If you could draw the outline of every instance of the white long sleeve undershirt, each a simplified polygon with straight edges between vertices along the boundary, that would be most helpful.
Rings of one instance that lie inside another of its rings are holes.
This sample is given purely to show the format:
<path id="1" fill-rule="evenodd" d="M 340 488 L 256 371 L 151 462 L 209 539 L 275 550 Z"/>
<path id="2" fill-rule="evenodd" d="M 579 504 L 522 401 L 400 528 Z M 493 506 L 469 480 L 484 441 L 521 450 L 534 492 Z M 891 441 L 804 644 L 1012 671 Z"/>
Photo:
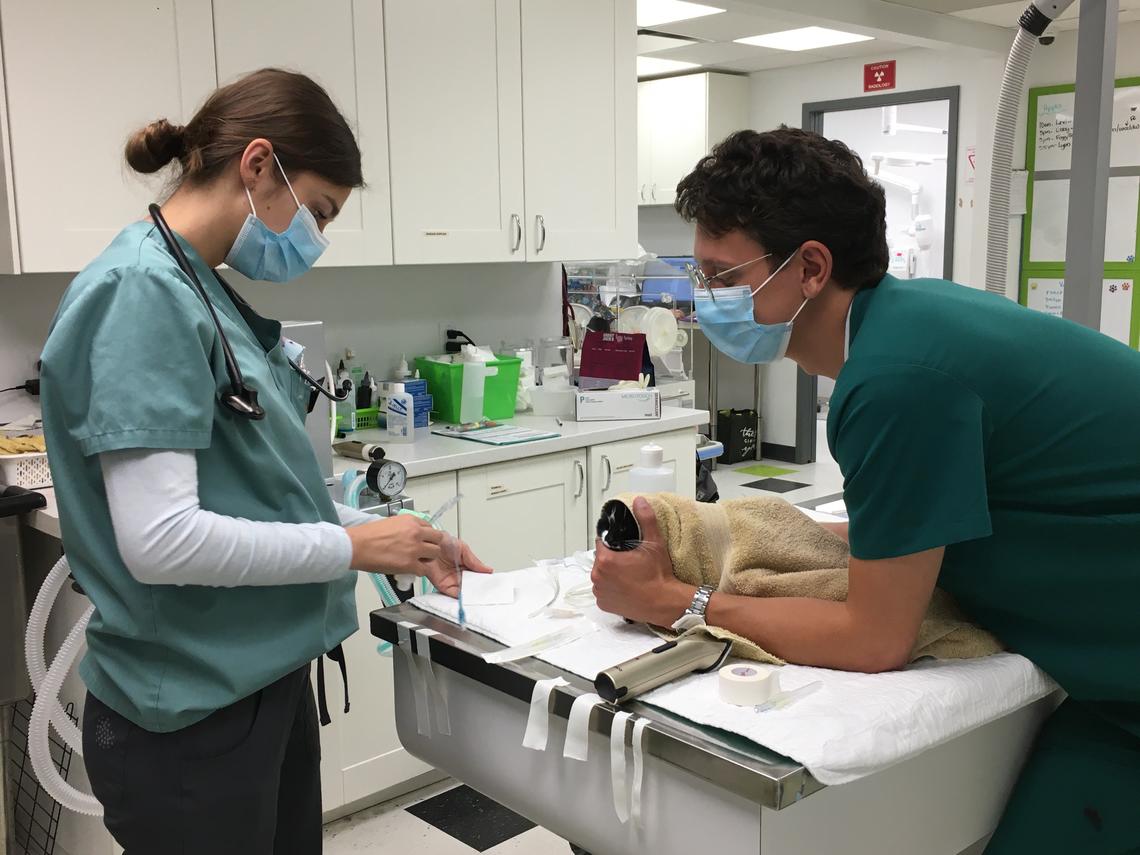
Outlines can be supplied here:
<path id="1" fill-rule="evenodd" d="M 353 549 L 344 527 L 375 521 L 377 517 L 337 504 L 341 525 L 326 522 L 298 523 L 255 521 L 223 515 L 200 508 L 196 452 L 189 450 L 130 449 L 99 454 L 115 539 L 124 563 L 134 579 L 147 584 L 200 585 L 222 587 L 314 583 L 336 580 L 349 572 Z"/>

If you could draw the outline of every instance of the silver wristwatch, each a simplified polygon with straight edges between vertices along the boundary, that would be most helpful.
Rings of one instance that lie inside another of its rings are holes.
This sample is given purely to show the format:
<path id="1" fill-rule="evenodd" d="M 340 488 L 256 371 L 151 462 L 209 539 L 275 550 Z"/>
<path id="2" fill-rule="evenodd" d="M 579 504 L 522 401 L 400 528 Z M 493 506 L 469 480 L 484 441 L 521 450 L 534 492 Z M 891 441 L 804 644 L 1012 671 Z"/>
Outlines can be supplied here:
<path id="1" fill-rule="evenodd" d="M 692 628 L 706 625 L 705 615 L 712 595 L 716 589 L 710 586 L 700 586 L 695 593 L 691 604 L 682 616 L 671 627 L 678 632 L 683 632 Z"/>

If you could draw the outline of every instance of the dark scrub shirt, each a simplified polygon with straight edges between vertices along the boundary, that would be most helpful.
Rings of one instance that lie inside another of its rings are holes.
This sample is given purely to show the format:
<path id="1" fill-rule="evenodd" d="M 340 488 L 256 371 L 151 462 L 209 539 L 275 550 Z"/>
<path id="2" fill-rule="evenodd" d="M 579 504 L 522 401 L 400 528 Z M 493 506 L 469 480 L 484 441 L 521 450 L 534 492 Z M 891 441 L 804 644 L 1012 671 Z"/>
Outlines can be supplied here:
<path id="1" fill-rule="evenodd" d="M 828 424 L 828 442 L 844 476 L 852 556 L 870 561 L 946 546 L 939 582 L 976 622 L 1050 673 L 1094 721 L 1106 721 L 1140 763 L 1140 663 L 1140 353 L 1093 330 L 1022 307 L 1002 297 L 939 280 L 898 280 L 890 276 L 855 297 L 850 318 L 850 351 L 833 393 Z M 1137 771 L 1122 770 L 1114 789 L 1140 784 Z M 1134 791 L 1133 829 L 1140 825 L 1140 791 Z"/>

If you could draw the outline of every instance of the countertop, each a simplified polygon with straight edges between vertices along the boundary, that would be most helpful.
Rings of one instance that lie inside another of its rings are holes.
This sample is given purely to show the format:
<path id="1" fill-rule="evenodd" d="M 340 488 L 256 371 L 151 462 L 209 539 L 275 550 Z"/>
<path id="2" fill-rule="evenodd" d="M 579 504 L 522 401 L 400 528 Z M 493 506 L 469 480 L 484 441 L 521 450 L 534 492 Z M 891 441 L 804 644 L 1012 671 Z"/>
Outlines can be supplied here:
<path id="1" fill-rule="evenodd" d="M 564 420 L 560 428 L 551 417 L 520 415 L 510 420 L 510 424 L 537 429 L 558 431 L 561 437 L 502 447 L 432 435 L 419 442 L 400 444 L 388 443 L 386 432 L 377 430 L 358 431 L 351 435 L 351 439 L 382 444 L 390 458 L 405 464 L 410 478 L 580 449 L 595 445 L 697 427 L 708 423 L 709 414 L 703 410 L 663 407 L 661 420 L 594 422 L 581 423 Z M 60 538 L 59 514 L 53 488 L 36 490 L 46 497 L 47 507 L 28 514 L 26 520 L 31 527 L 56 538 Z M 333 455 L 334 473 L 338 475 L 351 468 L 364 466 L 363 461 Z"/>
<path id="2" fill-rule="evenodd" d="M 402 444 L 389 442 L 385 430 L 355 431 L 349 439 L 380 444 L 386 451 L 387 457 L 403 464 L 412 478 L 579 449 L 601 444 L 681 430 L 707 424 L 710 418 L 707 411 L 663 406 L 661 420 L 591 422 L 575 422 L 564 419 L 561 427 L 550 417 L 519 415 L 509 420 L 510 424 L 532 429 L 559 432 L 560 437 L 507 446 L 492 446 L 473 441 L 431 435 L 420 441 Z M 349 469 L 365 467 L 364 461 L 334 455 L 334 474 L 339 475 Z"/>

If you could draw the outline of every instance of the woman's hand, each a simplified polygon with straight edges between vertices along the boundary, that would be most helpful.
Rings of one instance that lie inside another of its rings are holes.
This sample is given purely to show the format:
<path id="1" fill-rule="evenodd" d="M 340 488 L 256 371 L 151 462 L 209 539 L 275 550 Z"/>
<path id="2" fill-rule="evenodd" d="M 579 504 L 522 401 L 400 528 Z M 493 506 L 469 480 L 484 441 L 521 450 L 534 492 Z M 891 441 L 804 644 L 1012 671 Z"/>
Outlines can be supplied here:
<path id="1" fill-rule="evenodd" d="M 635 549 L 628 551 L 611 551 L 599 538 L 596 542 L 596 558 L 591 577 L 598 606 L 601 610 L 634 620 L 669 627 L 688 609 L 696 589 L 681 582 L 675 578 L 667 545 L 661 535 L 653 508 L 644 498 L 639 497 L 634 501 L 632 510 L 640 526 L 643 541 Z"/>
<path id="2" fill-rule="evenodd" d="M 460 584 L 459 573 L 460 568 L 455 565 L 458 557 L 461 569 L 482 573 L 493 573 L 492 569 L 481 561 L 471 550 L 467 544 L 449 534 L 445 534 L 438 558 L 425 566 L 422 571 L 439 592 L 452 597 L 458 596 Z"/>
<path id="3" fill-rule="evenodd" d="M 436 530 L 424 520 L 412 515 L 397 515 L 346 529 L 353 548 L 351 567 L 356 570 L 397 574 L 426 575 L 429 565 L 440 558 L 440 546 L 445 537 L 444 533 Z"/>

